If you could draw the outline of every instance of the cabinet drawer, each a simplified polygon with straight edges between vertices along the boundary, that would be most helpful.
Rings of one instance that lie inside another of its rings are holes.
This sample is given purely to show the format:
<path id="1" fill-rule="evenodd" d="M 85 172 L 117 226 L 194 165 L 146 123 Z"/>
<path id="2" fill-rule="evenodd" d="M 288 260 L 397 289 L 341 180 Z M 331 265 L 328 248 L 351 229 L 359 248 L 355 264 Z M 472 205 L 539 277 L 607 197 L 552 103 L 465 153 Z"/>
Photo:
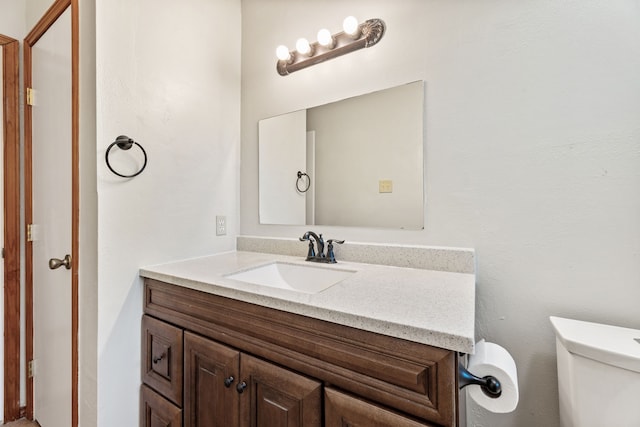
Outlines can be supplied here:
<path id="1" fill-rule="evenodd" d="M 141 385 L 141 394 L 140 427 L 182 427 L 182 413 L 181 409 L 173 404 L 145 385 Z"/>
<path id="2" fill-rule="evenodd" d="M 421 427 L 434 426 L 436 425 L 418 422 L 358 398 L 353 397 L 329 388 L 325 389 L 325 427 L 361 426 L 374 427 Z"/>
<path id="3" fill-rule="evenodd" d="M 179 406 L 182 406 L 183 360 L 183 330 L 146 315 L 142 318 L 142 381 Z"/>

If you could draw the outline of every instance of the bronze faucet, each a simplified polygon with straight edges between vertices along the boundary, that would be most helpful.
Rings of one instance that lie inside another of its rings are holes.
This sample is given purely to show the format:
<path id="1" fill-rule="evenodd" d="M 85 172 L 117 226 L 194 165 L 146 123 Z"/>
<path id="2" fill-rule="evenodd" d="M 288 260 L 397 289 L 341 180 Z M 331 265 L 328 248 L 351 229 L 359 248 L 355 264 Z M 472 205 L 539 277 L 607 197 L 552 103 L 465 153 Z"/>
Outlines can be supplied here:
<path id="1" fill-rule="evenodd" d="M 309 241 L 309 246 L 306 261 L 326 263 L 336 263 L 336 261 L 333 247 L 333 243 L 340 244 L 344 243 L 344 240 L 328 239 L 327 253 L 325 256 L 324 249 L 325 244 L 321 234 L 317 234 L 311 231 L 307 231 L 303 236 L 298 239 L 301 241 Z M 317 252 L 315 251 L 314 242 L 317 247 Z"/>

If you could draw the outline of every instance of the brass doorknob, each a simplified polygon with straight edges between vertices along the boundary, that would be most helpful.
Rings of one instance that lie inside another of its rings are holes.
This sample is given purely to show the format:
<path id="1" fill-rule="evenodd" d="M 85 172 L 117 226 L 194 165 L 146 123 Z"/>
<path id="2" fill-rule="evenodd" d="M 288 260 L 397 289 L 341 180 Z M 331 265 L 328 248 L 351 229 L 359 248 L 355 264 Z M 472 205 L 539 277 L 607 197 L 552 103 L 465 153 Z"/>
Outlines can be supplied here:
<path id="1" fill-rule="evenodd" d="M 63 260 L 57 259 L 58 258 L 53 258 L 49 260 L 49 268 L 53 270 L 63 266 L 68 270 L 71 269 L 71 257 L 68 253 L 64 258 Z"/>

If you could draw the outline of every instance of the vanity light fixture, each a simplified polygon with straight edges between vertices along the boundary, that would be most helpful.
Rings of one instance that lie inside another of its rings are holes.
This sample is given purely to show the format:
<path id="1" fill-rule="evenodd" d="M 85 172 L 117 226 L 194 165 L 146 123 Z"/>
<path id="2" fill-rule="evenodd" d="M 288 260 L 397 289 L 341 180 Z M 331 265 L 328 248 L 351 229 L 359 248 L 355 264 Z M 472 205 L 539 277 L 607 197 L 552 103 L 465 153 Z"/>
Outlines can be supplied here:
<path id="1" fill-rule="evenodd" d="M 278 46 L 275 53 L 278 59 L 276 67 L 279 74 L 285 76 L 293 72 L 354 51 L 377 44 L 383 36 L 386 28 L 384 22 L 380 19 L 370 19 L 360 24 L 354 16 L 348 16 L 343 23 L 343 31 L 332 35 L 327 29 L 321 29 L 317 35 L 317 42 L 310 43 L 304 38 L 298 39 L 295 51 L 289 51 L 285 45 Z"/>

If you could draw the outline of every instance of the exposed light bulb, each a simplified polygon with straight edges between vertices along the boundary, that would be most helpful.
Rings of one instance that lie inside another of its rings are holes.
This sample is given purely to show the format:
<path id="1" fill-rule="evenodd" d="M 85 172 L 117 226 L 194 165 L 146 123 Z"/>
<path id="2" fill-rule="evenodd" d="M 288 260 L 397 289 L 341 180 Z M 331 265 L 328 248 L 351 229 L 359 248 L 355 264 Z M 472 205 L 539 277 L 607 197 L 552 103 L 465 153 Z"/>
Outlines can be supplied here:
<path id="1" fill-rule="evenodd" d="M 291 58 L 289 51 L 289 50 L 286 46 L 282 45 L 281 45 L 277 47 L 276 52 L 276 56 L 277 56 L 279 60 L 285 61 L 289 61 Z"/>
<path id="2" fill-rule="evenodd" d="M 343 24 L 343 29 L 345 33 L 353 37 L 358 37 L 359 35 L 359 27 L 357 19 L 353 16 L 349 16 L 344 19 Z"/>
<path id="3" fill-rule="evenodd" d="M 304 55 L 311 56 L 312 52 L 311 51 L 311 47 L 308 41 L 304 38 L 301 38 L 297 40 L 296 45 L 296 49 L 300 54 Z"/>
<path id="4" fill-rule="evenodd" d="M 327 29 L 320 29 L 317 35 L 317 39 L 319 44 L 326 47 L 331 48 L 334 46 L 335 42 L 329 30 Z"/>

